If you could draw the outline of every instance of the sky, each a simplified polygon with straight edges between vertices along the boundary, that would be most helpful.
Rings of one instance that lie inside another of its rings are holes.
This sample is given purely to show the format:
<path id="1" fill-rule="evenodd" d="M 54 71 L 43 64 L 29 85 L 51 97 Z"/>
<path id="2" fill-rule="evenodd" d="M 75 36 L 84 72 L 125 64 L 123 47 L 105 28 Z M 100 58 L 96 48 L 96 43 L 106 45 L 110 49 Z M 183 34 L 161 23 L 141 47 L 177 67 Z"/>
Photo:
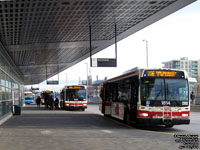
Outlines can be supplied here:
<path id="1" fill-rule="evenodd" d="M 88 74 L 91 74 L 94 82 L 97 78 L 98 74 L 98 79 L 111 78 L 117 76 L 121 74 L 125 71 L 135 67 L 146 68 L 146 44 L 143 40 L 148 40 L 148 64 L 149 68 L 162 68 L 162 62 L 171 61 L 169 60 L 179 59 L 183 57 L 187 57 L 191 60 L 200 60 L 200 53 L 198 52 L 200 49 L 200 1 L 199 1 L 193 3 L 170 15 L 154 23 L 130 36 L 122 40 L 117 43 L 117 52 L 118 58 L 117 67 L 101 68 L 103 67 L 94 67 L 90 68 L 89 65 L 90 63 L 89 58 L 84 60 L 77 64 L 64 71 L 59 74 L 59 79 L 60 85 L 46 85 L 46 81 L 40 84 L 31 86 L 38 87 L 42 90 L 51 90 L 58 91 L 67 84 L 78 84 L 79 79 L 82 80 L 86 80 L 87 76 L 87 63 L 88 65 Z M 111 46 L 92 56 L 92 58 L 111 58 L 115 58 L 115 50 L 114 45 Z M 58 80 L 58 75 L 57 75 L 48 80 Z"/>

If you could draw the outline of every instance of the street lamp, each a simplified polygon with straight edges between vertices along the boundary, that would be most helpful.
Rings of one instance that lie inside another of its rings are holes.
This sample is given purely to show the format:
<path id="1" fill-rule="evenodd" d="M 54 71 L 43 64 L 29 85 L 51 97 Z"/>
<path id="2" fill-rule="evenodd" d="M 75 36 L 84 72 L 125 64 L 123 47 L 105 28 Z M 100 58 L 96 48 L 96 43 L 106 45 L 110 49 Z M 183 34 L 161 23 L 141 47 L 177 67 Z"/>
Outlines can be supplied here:
<path id="1" fill-rule="evenodd" d="M 66 86 L 67 84 L 67 73 L 65 73 L 66 77 Z"/>
<path id="2" fill-rule="evenodd" d="M 143 40 L 146 44 L 146 57 L 147 69 L 148 67 L 148 41 L 147 40 Z"/>
<path id="3" fill-rule="evenodd" d="M 88 99 L 88 63 L 84 63 L 86 64 L 86 69 L 87 81 L 87 86 L 86 95 L 86 99 Z"/>
<path id="4" fill-rule="evenodd" d="M 87 81 L 87 87 L 88 85 L 88 63 L 84 63 L 86 64 L 86 69 Z"/>

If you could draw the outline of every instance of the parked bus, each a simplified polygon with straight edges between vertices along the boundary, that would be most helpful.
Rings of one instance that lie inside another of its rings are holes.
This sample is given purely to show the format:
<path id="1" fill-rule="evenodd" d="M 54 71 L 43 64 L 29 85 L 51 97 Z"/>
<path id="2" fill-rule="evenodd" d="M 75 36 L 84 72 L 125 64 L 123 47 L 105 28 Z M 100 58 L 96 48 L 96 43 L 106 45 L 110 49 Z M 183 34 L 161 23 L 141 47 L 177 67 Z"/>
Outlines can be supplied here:
<path id="1" fill-rule="evenodd" d="M 76 109 L 81 109 L 83 112 L 87 107 L 88 103 L 87 102 L 86 95 L 86 91 L 85 86 L 75 85 L 73 86 L 65 86 L 62 90 L 60 94 L 60 99 L 61 97 L 60 104 L 61 108 L 64 109 L 70 110 L 73 109 L 73 110 Z"/>
<path id="2" fill-rule="evenodd" d="M 41 104 L 45 105 L 45 101 L 49 102 L 48 101 L 49 97 L 52 96 L 54 99 L 54 95 L 53 91 L 47 90 L 43 91 L 41 93 Z M 48 105 L 49 104 L 47 104 L 47 105 Z"/>
<path id="3" fill-rule="evenodd" d="M 31 92 L 27 92 L 29 91 L 25 92 L 24 91 L 25 104 L 33 104 L 35 102 L 34 99 L 34 94 Z"/>
<path id="4" fill-rule="evenodd" d="M 113 117 L 122 120 L 126 123 L 129 124 L 133 123 L 138 124 L 159 124 L 164 125 L 167 127 L 173 127 L 173 125 L 186 124 L 190 124 L 190 104 L 189 97 L 188 76 L 186 72 L 181 70 L 159 69 L 141 69 L 135 68 L 125 74 L 119 76 L 108 80 L 103 83 L 100 96 L 101 98 L 99 107 L 101 112 L 105 115 Z"/>

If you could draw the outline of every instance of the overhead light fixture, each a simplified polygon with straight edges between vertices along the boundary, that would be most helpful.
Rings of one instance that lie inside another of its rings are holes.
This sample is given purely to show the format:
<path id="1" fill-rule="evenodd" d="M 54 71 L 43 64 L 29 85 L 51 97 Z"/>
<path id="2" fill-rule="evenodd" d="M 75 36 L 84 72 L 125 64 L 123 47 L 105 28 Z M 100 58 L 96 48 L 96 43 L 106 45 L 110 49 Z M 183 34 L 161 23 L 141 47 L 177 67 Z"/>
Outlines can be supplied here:
<path id="1" fill-rule="evenodd" d="M 156 4 L 158 2 L 156 1 L 150 1 L 149 4 Z"/>
<path id="2" fill-rule="evenodd" d="M 65 5 L 70 5 L 70 2 L 63 2 L 60 4 Z"/>

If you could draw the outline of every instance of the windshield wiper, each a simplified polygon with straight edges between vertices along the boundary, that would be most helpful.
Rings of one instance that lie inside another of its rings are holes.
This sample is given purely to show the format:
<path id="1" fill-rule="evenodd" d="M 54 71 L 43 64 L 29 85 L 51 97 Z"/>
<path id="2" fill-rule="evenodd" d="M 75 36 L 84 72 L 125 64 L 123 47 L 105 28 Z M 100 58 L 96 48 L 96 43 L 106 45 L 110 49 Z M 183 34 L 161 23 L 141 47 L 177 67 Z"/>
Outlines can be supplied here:
<path id="1" fill-rule="evenodd" d="M 163 90 L 162 82 L 159 84 L 161 84 L 159 94 L 158 92 L 155 98 L 156 101 L 157 99 L 161 94 Z"/>

